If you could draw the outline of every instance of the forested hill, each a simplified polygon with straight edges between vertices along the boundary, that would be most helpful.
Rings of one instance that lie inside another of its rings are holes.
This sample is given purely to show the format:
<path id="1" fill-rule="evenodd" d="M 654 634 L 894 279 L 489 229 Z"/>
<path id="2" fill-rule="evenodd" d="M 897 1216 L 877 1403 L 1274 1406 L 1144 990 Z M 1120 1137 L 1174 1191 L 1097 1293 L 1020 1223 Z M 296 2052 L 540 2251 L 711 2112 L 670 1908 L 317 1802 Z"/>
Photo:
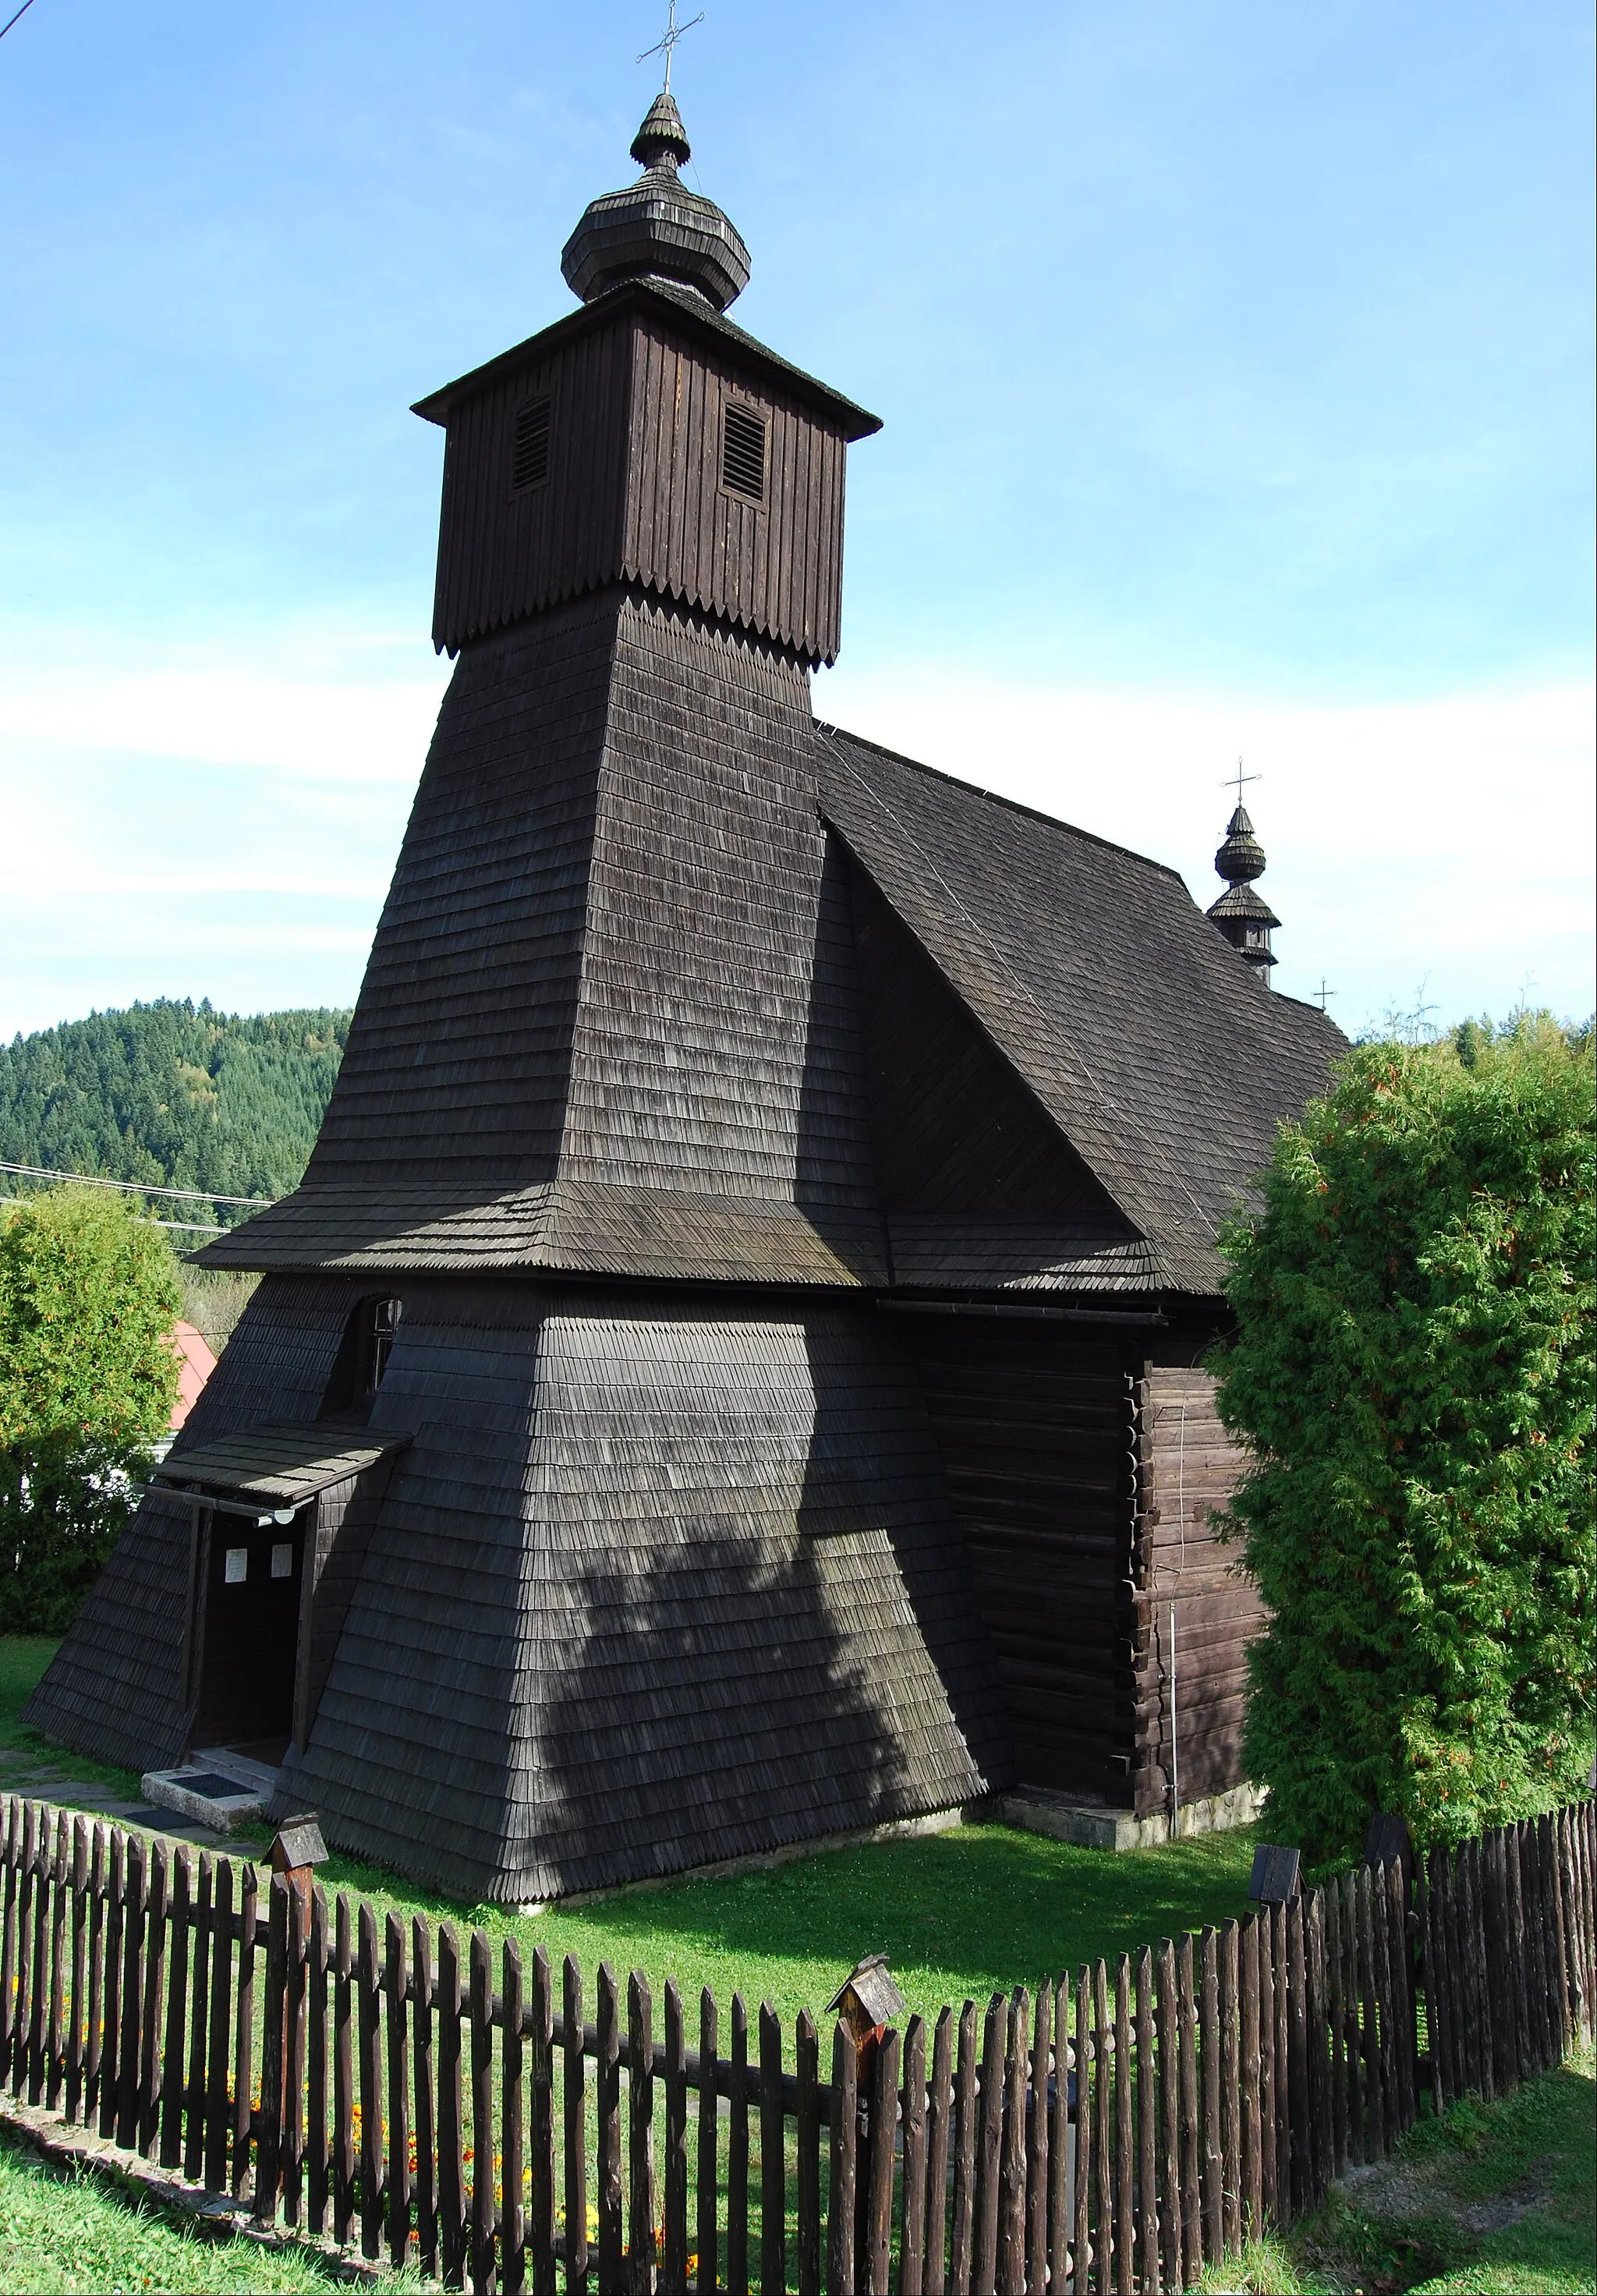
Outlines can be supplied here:
<path id="1" fill-rule="evenodd" d="M 209 1004 L 162 1000 L 63 1024 L 0 1046 L 0 1160 L 234 1195 L 277 1198 L 296 1185 L 313 1145 L 339 1067 L 351 1015 L 345 1010 L 298 1011 L 238 1018 L 215 1013 Z M 217 1218 L 230 1225 L 246 1214 L 218 1207 Z M 15 1192 L 0 1175 L 0 1195 Z"/>

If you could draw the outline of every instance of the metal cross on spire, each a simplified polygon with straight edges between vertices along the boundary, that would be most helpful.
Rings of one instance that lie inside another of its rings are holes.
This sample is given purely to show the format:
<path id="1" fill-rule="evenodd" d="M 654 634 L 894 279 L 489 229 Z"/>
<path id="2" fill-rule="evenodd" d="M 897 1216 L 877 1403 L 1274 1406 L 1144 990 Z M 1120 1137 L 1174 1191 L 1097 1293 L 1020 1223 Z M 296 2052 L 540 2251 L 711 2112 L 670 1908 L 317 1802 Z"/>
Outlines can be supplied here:
<path id="1" fill-rule="evenodd" d="M 679 26 L 676 20 L 677 0 L 668 0 L 668 26 L 661 39 L 638 55 L 636 61 L 641 62 L 656 54 L 663 54 L 663 92 L 669 94 L 674 48 L 682 37 L 704 20 L 704 12 Z"/>
<path id="2" fill-rule="evenodd" d="M 1228 787 L 1235 786 L 1237 793 L 1237 803 L 1239 808 L 1242 801 L 1242 789 L 1245 783 L 1251 783 L 1262 778 L 1261 775 L 1246 775 L 1242 769 L 1242 760 L 1239 758 L 1236 775 L 1226 777 L 1222 785 Z"/>

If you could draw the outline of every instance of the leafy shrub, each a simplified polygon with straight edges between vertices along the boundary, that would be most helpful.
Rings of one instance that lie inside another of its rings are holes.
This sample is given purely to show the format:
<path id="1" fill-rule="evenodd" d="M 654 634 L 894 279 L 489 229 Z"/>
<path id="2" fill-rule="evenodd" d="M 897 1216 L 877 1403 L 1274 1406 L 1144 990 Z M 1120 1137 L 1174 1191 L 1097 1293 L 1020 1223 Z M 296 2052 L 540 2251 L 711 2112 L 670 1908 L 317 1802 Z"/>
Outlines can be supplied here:
<path id="1" fill-rule="evenodd" d="M 1323 1860 L 1356 1847 L 1372 1808 L 1402 1812 L 1422 1843 L 1457 1839 L 1580 1790 L 1590 1752 L 1593 1684 L 1593 1095 L 1591 1033 L 1567 1034 L 1543 1016 L 1522 1018 L 1499 1035 L 1472 1023 L 1438 1046 L 1371 1044 L 1354 1048 L 1331 1094 L 1280 1134 L 1258 1218 L 1236 1218 L 1223 1234 L 1236 1332 L 1215 1354 L 1222 1416 L 1254 1454 L 1222 1529 L 1239 1538 L 1271 1617 L 1251 1652 L 1247 1759 L 1271 1793 L 1272 1832 Z"/>
<path id="2" fill-rule="evenodd" d="M 167 1341 L 182 1294 L 165 1234 L 109 1190 L 58 1190 L 10 1208 L 0 1226 L 0 1633 L 62 1633 L 70 1625 L 132 1510 L 128 1479 L 148 1468 L 150 1444 L 167 1425 L 179 1376 L 177 1357 Z"/>

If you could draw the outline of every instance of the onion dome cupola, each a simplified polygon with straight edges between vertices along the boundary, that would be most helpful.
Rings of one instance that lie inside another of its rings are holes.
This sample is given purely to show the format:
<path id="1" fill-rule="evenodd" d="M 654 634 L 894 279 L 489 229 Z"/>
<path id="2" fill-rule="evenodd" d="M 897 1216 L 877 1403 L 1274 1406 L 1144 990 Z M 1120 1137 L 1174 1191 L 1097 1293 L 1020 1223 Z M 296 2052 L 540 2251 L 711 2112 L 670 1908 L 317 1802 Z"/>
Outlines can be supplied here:
<path id="1" fill-rule="evenodd" d="M 1223 938 L 1234 947 L 1266 988 L 1276 959 L 1271 949 L 1271 933 L 1280 922 L 1255 888 L 1255 881 L 1264 873 L 1267 863 L 1246 808 L 1239 802 L 1229 822 L 1226 837 L 1214 857 L 1215 872 L 1227 882 L 1228 889 L 1206 912 Z"/>
<path id="2" fill-rule="evenodd" d="M 723 311 L 746 286 L 752 270 L 748 250 L 737 230 L 716 204 L 682 184 L 678 169 L 690 156 L 690 148 L 675 101 L 668 92 L 656 96 L 630 150 L 644 171 L 633 184 L 592 201 L 562 251 L 562 272 L 570 288 L 588 302 L 630 278 L 661 278 L 694 291 L 717 312 Z"/>

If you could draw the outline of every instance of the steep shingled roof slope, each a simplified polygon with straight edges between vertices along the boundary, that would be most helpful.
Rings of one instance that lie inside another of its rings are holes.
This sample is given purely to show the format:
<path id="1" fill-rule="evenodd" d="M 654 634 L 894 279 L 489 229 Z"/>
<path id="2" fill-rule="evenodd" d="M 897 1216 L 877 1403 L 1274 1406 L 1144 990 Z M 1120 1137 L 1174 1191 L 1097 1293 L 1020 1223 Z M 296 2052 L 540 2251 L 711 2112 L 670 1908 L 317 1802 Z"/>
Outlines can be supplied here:
<path id="1" fill-rule="evenodd" d="M 1125 1216 L 1155 1245 L 1170 1284 L 1204 1294 L 1218 1291 L 1222 1269 L 1212 1240 L 1221 1219 L 1268 1160 L 1276 1128 L 1326 1086 L 1328 1066 L 1346 1040 L 1320 1011 L 1264 990 L 1167 868 L 831 727 L 822 727 L 821 810 L 973 1014 L 1043 1104 Z"/>

